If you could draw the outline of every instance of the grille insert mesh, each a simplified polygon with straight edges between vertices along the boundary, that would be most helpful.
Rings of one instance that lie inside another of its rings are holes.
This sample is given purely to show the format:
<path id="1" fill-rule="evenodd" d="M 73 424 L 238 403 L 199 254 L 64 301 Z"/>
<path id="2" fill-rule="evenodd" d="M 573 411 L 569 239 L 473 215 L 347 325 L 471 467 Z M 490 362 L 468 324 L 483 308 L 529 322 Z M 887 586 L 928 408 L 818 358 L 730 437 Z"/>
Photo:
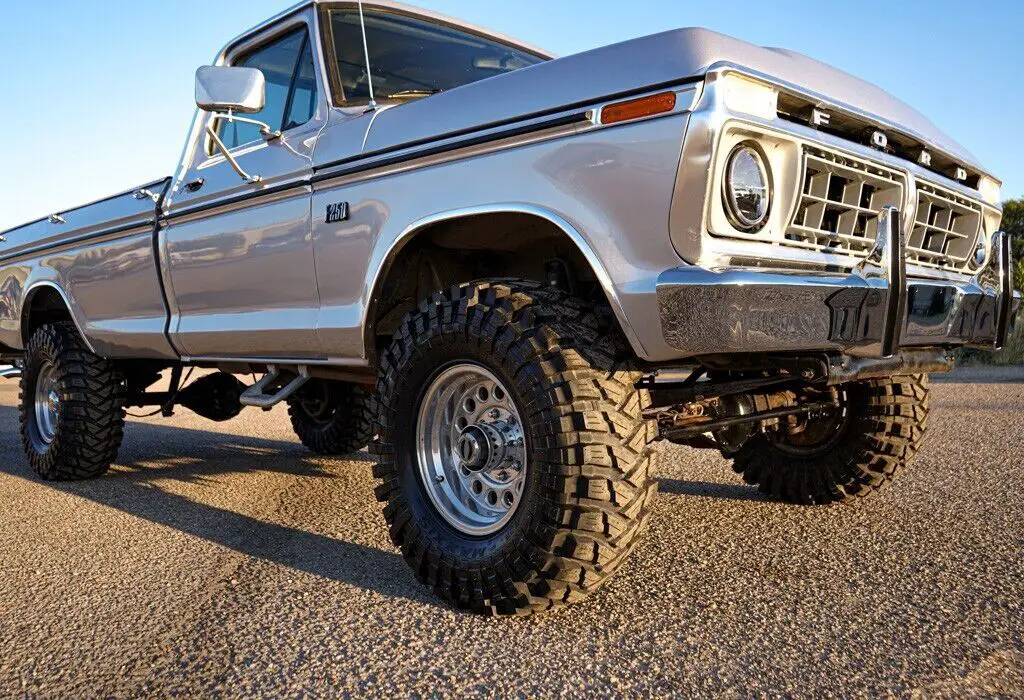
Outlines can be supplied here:
<path id="1" fill-rule="evenodd" d="M 971 262 L 982 226 L 982 208 L 976 203 L 929 183 L 918 182 L 917 210 L 913 227 L 908 240 L 908 261 L 932 267 L 962 270 Z"/>
<path id="2" fill-rule="evenodd" d="M 876 234 L 879 213 L 886 205 L 902 209 L 905 197 L 906 181 L 901 174 L 855 158 L 807 148 L 804 154 L 802 189 L 794 217 L 786 232 L 785 238 L 788 245 L 819 250 L 834 250 L 857 254 L 866 254 L 873 246 Z"/>

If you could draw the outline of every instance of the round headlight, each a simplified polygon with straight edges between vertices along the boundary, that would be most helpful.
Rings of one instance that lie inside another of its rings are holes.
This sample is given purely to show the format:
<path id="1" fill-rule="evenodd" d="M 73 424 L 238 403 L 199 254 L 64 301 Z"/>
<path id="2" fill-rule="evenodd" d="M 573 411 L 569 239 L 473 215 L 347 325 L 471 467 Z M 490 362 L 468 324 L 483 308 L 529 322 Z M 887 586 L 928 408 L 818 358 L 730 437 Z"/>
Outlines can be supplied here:
<path id="1" fill-rule="evenodd" d="M 749 142 L 737 145 L 730 155 L 727 163 L 724 184 L 724 196 L 729 214 L 734 226 L 741 230 L 750 232 L 760 230 L 767 222 L 771 201 L 771 185 L 765 160 L 756 146 Z"/>

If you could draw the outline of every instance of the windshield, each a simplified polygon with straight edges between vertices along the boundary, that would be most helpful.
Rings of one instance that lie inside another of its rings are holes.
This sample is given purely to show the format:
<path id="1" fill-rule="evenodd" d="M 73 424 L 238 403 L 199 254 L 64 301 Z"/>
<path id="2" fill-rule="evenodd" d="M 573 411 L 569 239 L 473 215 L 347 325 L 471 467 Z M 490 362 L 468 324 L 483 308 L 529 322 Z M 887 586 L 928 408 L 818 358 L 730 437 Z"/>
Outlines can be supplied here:
<path id="1" fill-rule="evenodd" d="M 543 62 L 543 58 L 491 39 L 419 18 L 377 10 L 364 11 L 375 98 L 380 99 L 421 97 Z M 363 41 L 358 9 L 335 9 L 328 12 L 329 42 L 334 49 L 335 70 L 333 76 L 337 101 L 342 104 L 367 103 L 370 97 Z"/>

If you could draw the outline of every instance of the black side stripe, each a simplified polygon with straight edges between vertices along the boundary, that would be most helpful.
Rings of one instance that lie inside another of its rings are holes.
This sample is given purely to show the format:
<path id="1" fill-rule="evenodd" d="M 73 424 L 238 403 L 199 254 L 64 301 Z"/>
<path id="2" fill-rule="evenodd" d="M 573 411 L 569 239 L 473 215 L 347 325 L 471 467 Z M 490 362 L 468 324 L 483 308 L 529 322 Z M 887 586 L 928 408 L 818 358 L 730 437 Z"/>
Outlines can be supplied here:
<path id="1" fill-rule="evenodd" d="M 586 111 L 595 105 L 669 88 L 682 88 L 700 81 L 703 77 L 689 77 L 611 94 L 536 112 L 478 125 L 392 146 L 326 163 L 317 167 L 317 171 L 332 168 L 362 159 L 384 155 L 462 136 L 481 133 L 554 115 L 560 115 L 571 111 L 584 110 L 571 116 L 585 118 Z M 504 133 L 515 135 L 514 130 Z M 551 128 L 544 126 L 534 128 Z"/>
<path id="2" fill-rule="evenodd" d="M 322 166 L 312 177 L 252 192 L 246 193 L 173 212 L 169 215 L 161 218 L 162 223 L 247 201 L 269 196 L 290 190 L 308 186 L 313 183 L 346 175 L 354 174 L 430 156 L 558 127 L 579 123 L 587 119 L 586 113 L 577 113 L 541 122 L 536 122 L 513 129 L 479 136 L 412 152 L 402 152 L 388 158 L 376 158 L 371 155 L 360 155 L 346 160 L 348 167 L 334 167 L 328 171 L 323 170 L 328 166 Z"/>
<path id="3" fill-rule="evenodd" d="M 266 197 L 291 190 L 309 186 L 309 177 L 297 181 L 282 184 L 252 192 L 245 193 L 228 198 L 214 201 L 182 210 L 174 211 L 169 215 L 161 217 L 160 222 L 172 221 L 184 217 L 228 206 L 250 200 Z"/>
<path id="4" fill-rule="evenodd" d="M 66 238 L 46 244 L 14 251 L 0 256 L 0 263 L 15 259 L 22 258 L 50 251 L 54 252 L 72 246 L 77 245 L 108 236 L 114 235 L 136 229 L 152 229 L 156 222 L 152 218 L 151 218 L 76 236 Z M 140 230 L 140 234 L 146 232 Z"/>
<path id="5" fill-rule="evenodd" d="M 408 144 L 393 148 L 353 157 L 318 167 L 311 181 L 315 183 L 334 178 L 441 154 L 559 127 L 571 125 L 588 121 L 586 112 L 571 114 L 548 120 L 526 124 L 516 128 L 489 133 L 417 150 L 408 151 Z M 395 153 L 388 157 L 378 157 L 388 153 Z M 427 143 L 436 143 L 437 139 L 432 139 Z"/>

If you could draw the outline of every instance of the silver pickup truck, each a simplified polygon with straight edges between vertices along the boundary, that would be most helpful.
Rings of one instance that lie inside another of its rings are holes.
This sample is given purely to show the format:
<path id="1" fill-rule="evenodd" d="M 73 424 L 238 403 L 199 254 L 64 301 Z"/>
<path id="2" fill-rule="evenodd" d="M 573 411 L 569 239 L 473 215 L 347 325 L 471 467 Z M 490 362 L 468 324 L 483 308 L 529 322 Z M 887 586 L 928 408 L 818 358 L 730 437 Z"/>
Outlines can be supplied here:
<path id="1" fill-rule="evenodd" d="M 32 469 L 45 480 L 97 477 L 117 458 L 127 408 L 148 406 L 169 415 L 180 405 L 215 421 L 285 402 L 298 438 L 318 454 L 345 454 L 370 445 L 390 535 L 420 580 L 458 607 L 494 614 L 526 614 L 576 601 L 600 586 L 627 558 L 645 527 L 656 488 L 652 443 L 659 439 L 720 451 L 744 479 L 780 499 L 807 504 L 857 501 L 889 483 L 919 450 L 928 418 L 928 373 L 948 370 L 955 347 L 998 348 L 1006 339 L 1020 299 L 1011 286 L 1009 240 L 1000 227 L 1000 185 L 968 152 L 913 109 L 873 85 L 791 51 L 758 47 L 700 28 L 676 30 L 560 59 L 521 42 L 435 14 L 386 2 L 305 1 L 235 39 L 196 74 L 197 112 L 175 175 L 76 209 L 58 212 L 0 235 L 0 362 L 20 362 L 22 441 Z"/>

